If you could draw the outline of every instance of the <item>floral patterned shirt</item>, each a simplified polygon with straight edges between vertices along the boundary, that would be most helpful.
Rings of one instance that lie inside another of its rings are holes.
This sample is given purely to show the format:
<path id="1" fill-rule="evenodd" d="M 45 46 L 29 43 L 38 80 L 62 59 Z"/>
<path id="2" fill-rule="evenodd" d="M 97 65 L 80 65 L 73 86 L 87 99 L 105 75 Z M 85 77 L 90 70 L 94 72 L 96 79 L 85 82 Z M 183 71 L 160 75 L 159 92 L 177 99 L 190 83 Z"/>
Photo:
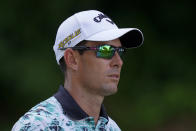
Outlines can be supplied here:
<path id="1" fill-rule="evenodd" d="M 15 124 L 12 129 L 12 131 L 120 131 L 120 129 L 116 123 L 108 116 L 102 104 L 101 109 L 99 119 L 96 125 L 95 124 L 93 117 L 88 116 L 79 106 L 68 92 L 63 86 L 60 86 L 59 91 L 53 96 L 35 106 L 31 109 L 18 120 Z"/>

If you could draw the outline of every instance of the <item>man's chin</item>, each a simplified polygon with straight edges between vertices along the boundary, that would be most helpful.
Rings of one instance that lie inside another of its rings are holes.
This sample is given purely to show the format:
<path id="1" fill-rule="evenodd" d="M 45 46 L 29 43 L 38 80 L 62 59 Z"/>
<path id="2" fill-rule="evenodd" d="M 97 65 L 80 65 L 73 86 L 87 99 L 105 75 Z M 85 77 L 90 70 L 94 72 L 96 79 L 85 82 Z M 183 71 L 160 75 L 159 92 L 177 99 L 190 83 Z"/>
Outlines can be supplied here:
<path id="1" fill-rule="evenodd" d="M 113 95 L 118 92 L 117 91 L 117 90 L 112 92 L 108 92 L 104 95 L 107 96 Z"/>
<path id="2" fill-rule="evenodd" d="M 115 87 L 113 86 L 114 87 L 109 87 L 105 88 L 103 94 L 104 92 L 104 96 L 109 96 L 114 94 L 117 93 L 118 89 L 115 85 Z"/>

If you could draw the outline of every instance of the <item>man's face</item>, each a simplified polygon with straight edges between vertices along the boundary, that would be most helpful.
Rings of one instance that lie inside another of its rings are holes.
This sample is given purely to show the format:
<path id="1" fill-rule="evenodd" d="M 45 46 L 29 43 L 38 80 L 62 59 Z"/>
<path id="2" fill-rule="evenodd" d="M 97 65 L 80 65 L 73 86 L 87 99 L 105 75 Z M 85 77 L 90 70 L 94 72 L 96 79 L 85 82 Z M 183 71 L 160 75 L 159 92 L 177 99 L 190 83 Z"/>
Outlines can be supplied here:
<path id="1" fill-rule="evenodd" d="M 102 96 L 107 96 L 113 94 L 117 92 L 117 88 L 119 81 L 120 77 L 120 73 L 123 62 L 117 52 L 115 52 L 115 54 L 111 59 L 97 58 L 96 56 L 96 52 L 92 50 L 87 50 L 89 51 L 84 51 L 84 53 L 83 54 L 79 56 L 79 66 L 78 73 L 80 81 L 80 82 L 86 91 Z M 111 45 L 117 47 L 121 47 L 121 43 L 119 39 L 116 39 L 111 41 L 105 42 L 87 42 L 86 46 L 94 46 L 106 44 Z"/>

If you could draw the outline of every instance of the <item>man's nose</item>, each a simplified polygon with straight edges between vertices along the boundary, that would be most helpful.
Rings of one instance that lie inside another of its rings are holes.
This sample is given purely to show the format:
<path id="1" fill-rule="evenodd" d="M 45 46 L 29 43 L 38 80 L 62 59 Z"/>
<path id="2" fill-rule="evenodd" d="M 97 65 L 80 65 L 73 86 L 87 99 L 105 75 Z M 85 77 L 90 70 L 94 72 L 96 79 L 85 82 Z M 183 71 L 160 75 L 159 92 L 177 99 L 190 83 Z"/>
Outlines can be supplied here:
<path id="1" fill-rule="evenodd" d="M 117 52 L 117 50 L 111 60 L 111 66 L 115 66 L 119 68 L 121 68 L 123 64 L 123 62 L 120 56 Z"/>

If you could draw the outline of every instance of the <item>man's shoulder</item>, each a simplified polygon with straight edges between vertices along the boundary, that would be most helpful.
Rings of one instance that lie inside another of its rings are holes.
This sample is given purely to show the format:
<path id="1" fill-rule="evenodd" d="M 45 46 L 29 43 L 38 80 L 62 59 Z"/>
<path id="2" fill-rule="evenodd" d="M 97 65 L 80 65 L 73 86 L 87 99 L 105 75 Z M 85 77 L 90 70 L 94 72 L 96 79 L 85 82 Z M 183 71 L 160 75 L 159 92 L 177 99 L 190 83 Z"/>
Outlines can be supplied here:
<path id="1" fill-rule="evenodd" d="M 121 130 L 114 120 L 108 116 L 108 127 L 109 127 L 111 131 L 115 130 L 116 131 L 120 131 Z"/>
<path id="2" fill-rule="evenodd" d="M 53 125 L 52 124 L 58 125 L 58 118 L 62 116 L 63 112 L 61 105 L 58 102 L 55 98 L 56 97 L 51 97 L 46 100 L 38 104 L 32 108 L 19 119 L 15 124 L 12 130 L 12 131 L 24 129 L 22 130 L 34 130 L 43 129 L 49 125 Z"/>
<path id="3" fill-rule="evenodd" d="M 30 113 L 42 116 L 49 117 L 53 115 L 59 115 L 57 114 L 62 113 L 62 108 L 60 104 L 56 99 L 56 98 L 52 96 L 53 97 L 48 98 L 47 100 L 43 101 L 32 108 L 26 113 Z"/>

